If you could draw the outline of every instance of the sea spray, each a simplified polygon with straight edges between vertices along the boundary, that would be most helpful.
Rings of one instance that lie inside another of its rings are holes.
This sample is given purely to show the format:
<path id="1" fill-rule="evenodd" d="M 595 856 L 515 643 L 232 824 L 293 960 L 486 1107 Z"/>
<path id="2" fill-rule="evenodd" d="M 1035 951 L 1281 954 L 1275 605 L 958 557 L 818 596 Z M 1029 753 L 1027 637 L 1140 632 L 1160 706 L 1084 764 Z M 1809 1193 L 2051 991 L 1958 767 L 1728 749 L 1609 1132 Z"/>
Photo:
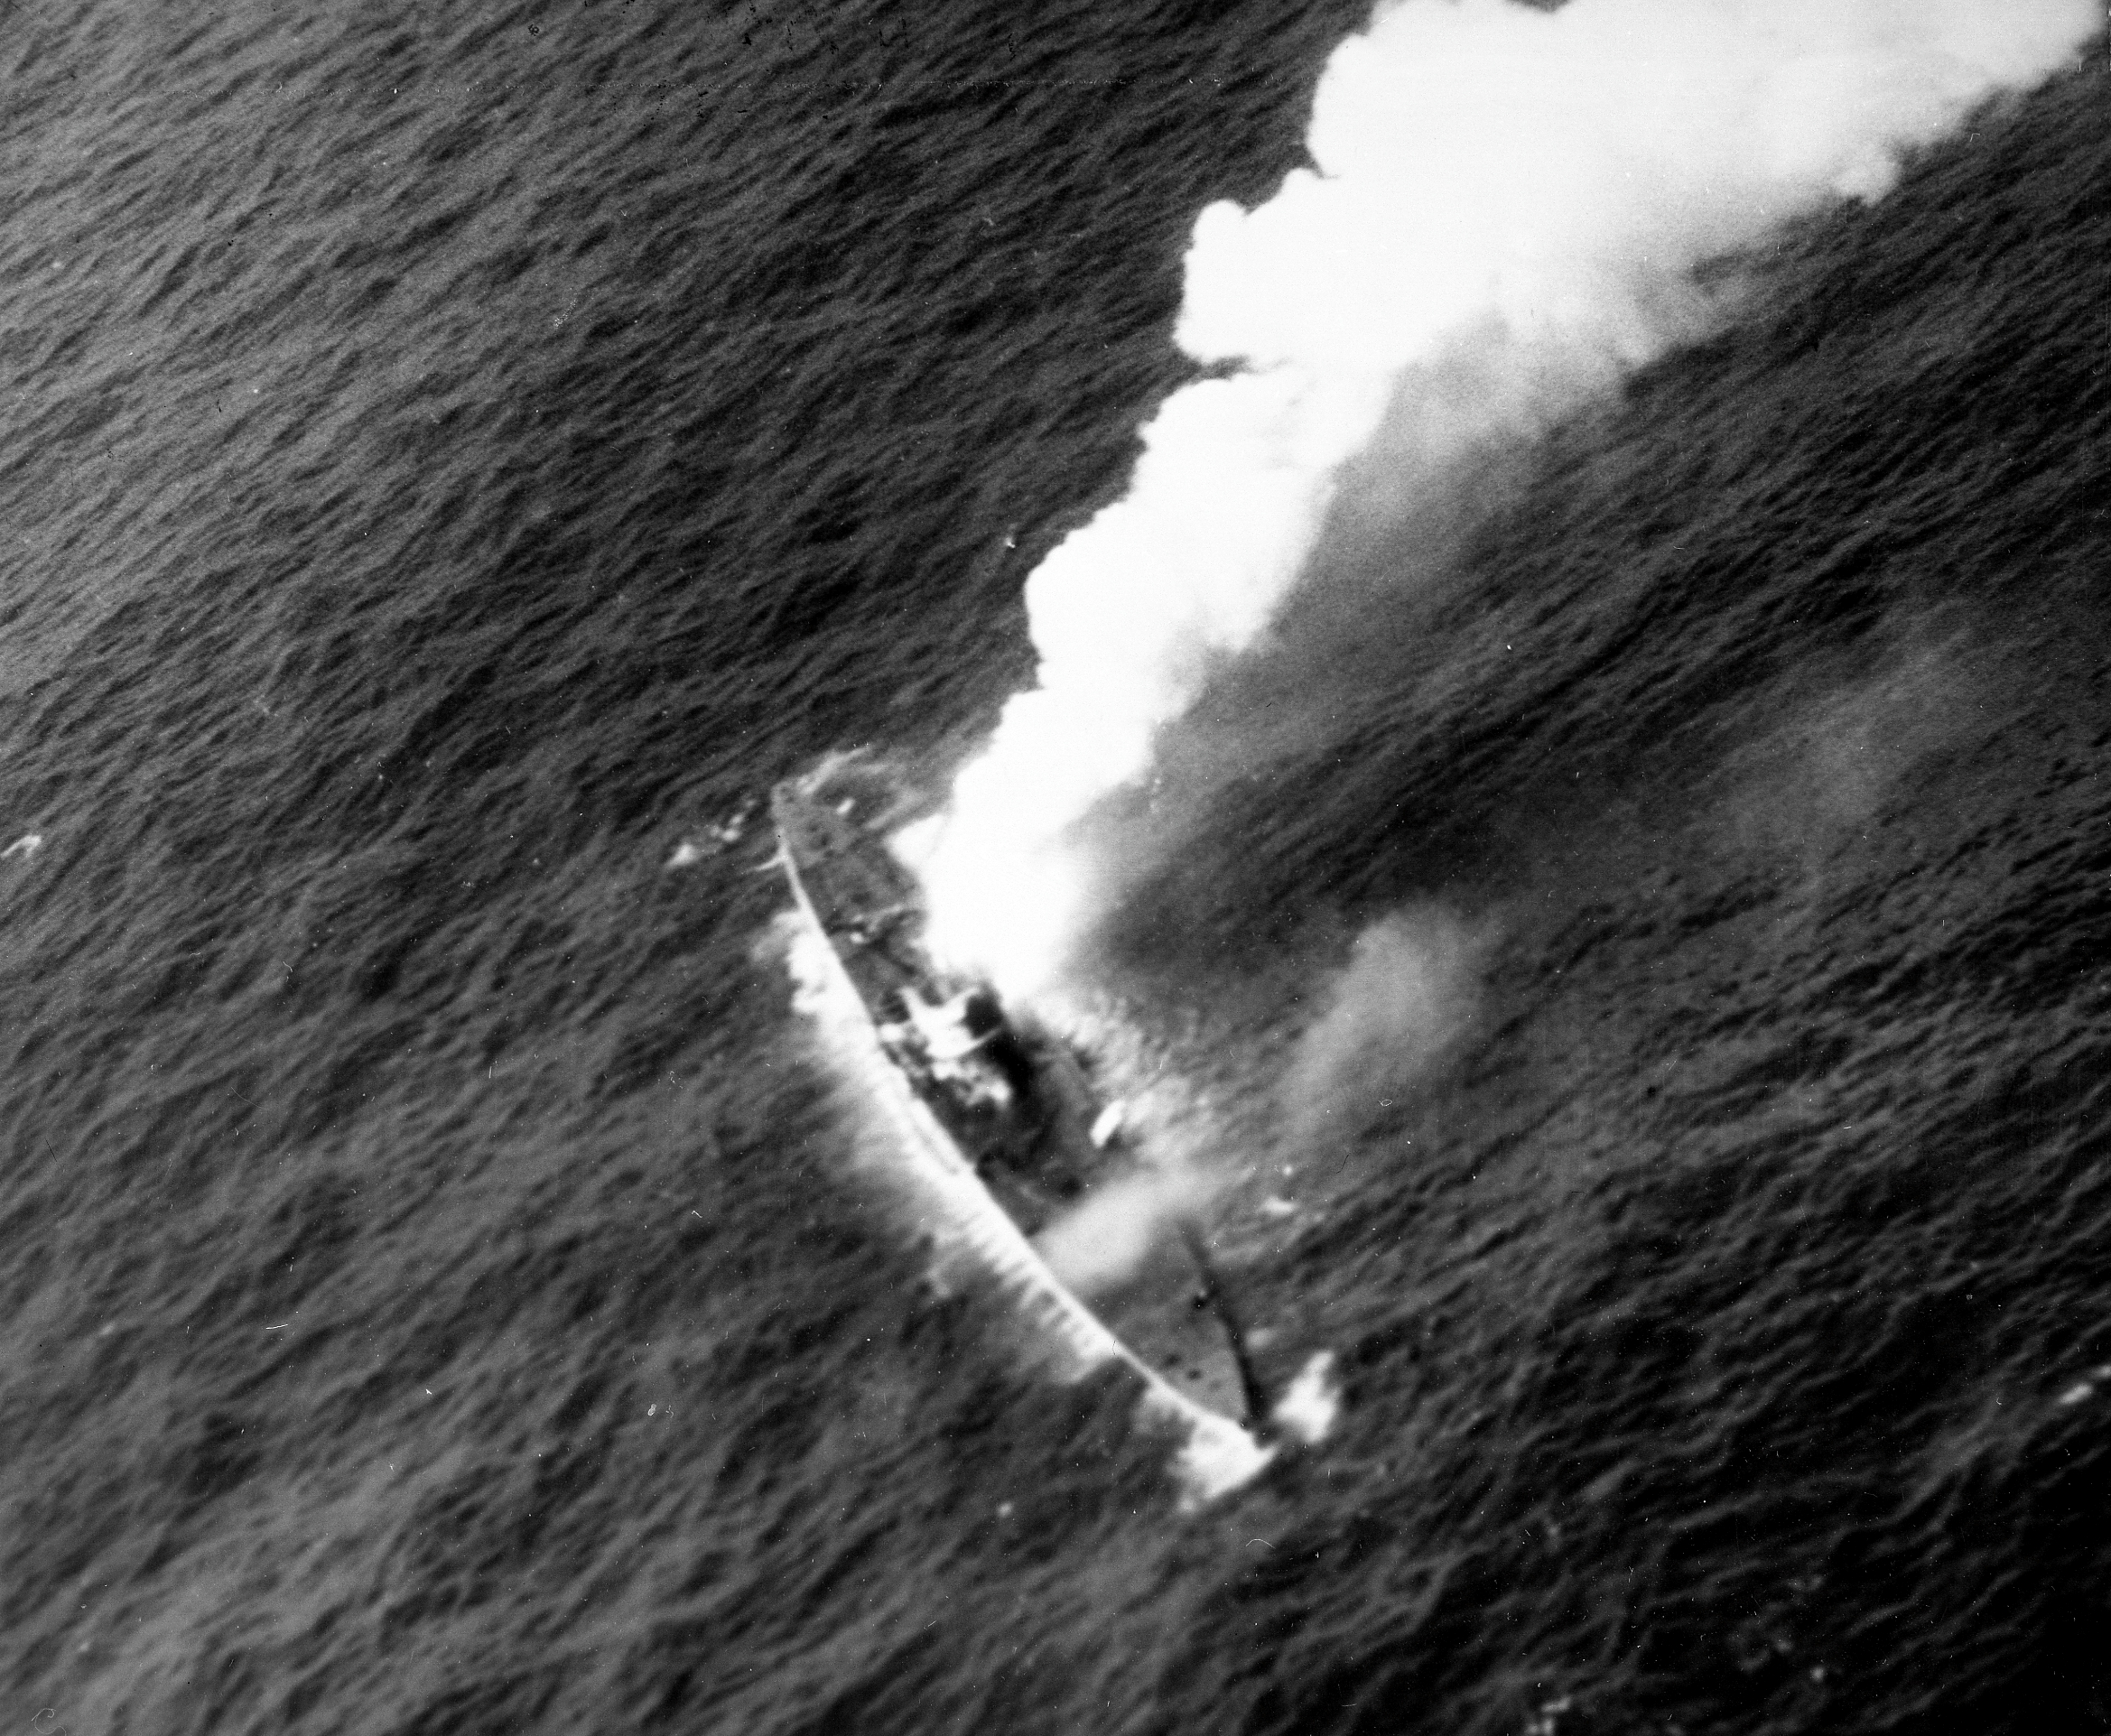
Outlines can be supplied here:
<path id="1" fill-rule="evenodd" d="M 1939 136 L 1988 95 L 2036 83 L 2069 58 L 2102 22 L 2092 0 L 1577 0 L 1551 13 L 1500 0 L 1407 0 L 1339 48 L 1318 86 L 1309 138 L 1312 162 L 1259 209 L 1215 204 L 1196 223 L 1176 340 L 1195 360 L 1232 369 L 1174 394 L 1147 428 L 1130 493 L 1052 551 L 1027 584 L 1037 682 L 1010 701 L 986 751 L 959 774 L 949 809 L 900 840 L 928 888 L 934 946 L 1018 997 L 1041 991 L 1059 971 L 1094 906 L 1096 877 L 1072 830 L 1096 801 L 1148 769 L 1157 730 L 1187 709 L 1217 662 L 1255 645 L 1335 510 L 1382 498 L 1390 481 L 1573 400 L 1707 327 L 1720 311 L 1694 268 L 1749 246 L 1782 220 L 1828 200 L 1880 196 L 1909 148 Z M 1435 367 L 1453 382 L 1444 413 L 1429 413 L 1415 385 Z"/>
<path id="2" fill-rule="evenodd" d="M 1272 1408 L 1271 1418 L 1278 1429 L 1306 1444 L 1316 1444 L 1326 1438 L 1338 1419 L 1342 1406 L 1342 1392 L 1333 1351 L 1322 1351 L 1310 1355 Z"/>

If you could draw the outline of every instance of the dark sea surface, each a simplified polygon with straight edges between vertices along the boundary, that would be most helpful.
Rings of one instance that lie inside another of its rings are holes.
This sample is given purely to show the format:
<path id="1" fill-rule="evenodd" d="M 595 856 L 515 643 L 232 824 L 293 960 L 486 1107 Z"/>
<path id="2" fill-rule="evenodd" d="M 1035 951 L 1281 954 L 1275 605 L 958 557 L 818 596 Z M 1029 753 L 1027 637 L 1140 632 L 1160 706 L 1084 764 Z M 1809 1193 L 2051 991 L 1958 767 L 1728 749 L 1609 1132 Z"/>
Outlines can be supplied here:
<path id="1" fill-rule="evenodd" d="M 1210 199 L 1261 200 L 1297 161 L 1315 77 L 1362 6 L 722 8 L 673 3 L 172 6 L 46 0 L 0 19 L 0 1728 L 104 1732 L 1357 1732 L 2084 1731 L 2111 1728 L 2111 65 L 2102 54 L 1920 156 L 1886 201 L 1818 214 L 1747 259 L 1736 318 L 1535 441 L 1465 465 L 1386 535 L 1331 538 L 1266 654 L 1223 673 L 1130 812 L 1131 878 L 1093 953 L 1101 990 L 1194 1084 L 1245 1174 L 1215 1230 L 1272 1381 L 1332 1348 L 1346 1400 L 1332 1438 L 1189 1515 L 1121 1381 L 1051 1385 L 989 1310 L 931 1293 L 767 936 L 786 897 L 761 825 L 678 873 L 666 859 L 826 751 L 867 743 L 928 783 L 971 748 L 1032 667 L 1018 590 L 1040 553 L 1124 483 L 1139 424 L 1188 371 L 1170 341 L 1188 229 Z M 1466 937 L 1471 1007 L 1437 1063 L 1396 1084 L 1380 1064 L 1307 1114 L 1288 1089 L 1357 935 L 1376 921 Z"/>

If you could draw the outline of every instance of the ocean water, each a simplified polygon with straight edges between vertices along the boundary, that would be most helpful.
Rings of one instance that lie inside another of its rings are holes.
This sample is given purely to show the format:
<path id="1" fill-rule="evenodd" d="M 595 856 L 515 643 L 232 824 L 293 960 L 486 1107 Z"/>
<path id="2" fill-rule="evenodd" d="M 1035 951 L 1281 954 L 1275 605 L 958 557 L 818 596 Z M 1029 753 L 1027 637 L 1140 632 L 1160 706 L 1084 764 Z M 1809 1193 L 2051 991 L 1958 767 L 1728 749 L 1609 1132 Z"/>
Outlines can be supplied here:
<path id="1" fill-rule="evenodd" d="M 1031 673 L 1018 587 L 1040 553 L 1124 483 L 1141 420 L 1188 373 L 1169 339 L 1188 229 L 1210 199 L 1261 200 L 1297 162 L 1315 77 L 1362 6 L 778 8 L 596 4 L 175 8 L 46 0 L 1 33 L 0 849 L 0 1718 L 83 1732 L 911 1731 L 2089 1731 L 2109 1723 L 2111 792 L 2106 790 L 2111 70 L 2101 54 L 1919 156 L 1888 200 L 1818 213 L 1738 263 L 1735 316 L 1556 427 L 1436 478 L 1407 522 L 1327 539 L 1264 654 L 1222 671 L 1143 791 L 1103 821 L 1130 869 L 1092 960 L 1105 1009 L 1176 1082 L 1237 1176 L 1214 1233 L 1273 1380 L 1332 1349 L 1345 1401 L 1332 1437 L 1191 1515 L 1121 1382 L 1051 1383 L 991 1309 L 934 1292 L 768 938 L 786 897 L 745 807 L 825 752 L 861 744 L 935 781 Z M 1444 1018 L 1356 1026 L 1359 989 L 1414 966 Z"/>

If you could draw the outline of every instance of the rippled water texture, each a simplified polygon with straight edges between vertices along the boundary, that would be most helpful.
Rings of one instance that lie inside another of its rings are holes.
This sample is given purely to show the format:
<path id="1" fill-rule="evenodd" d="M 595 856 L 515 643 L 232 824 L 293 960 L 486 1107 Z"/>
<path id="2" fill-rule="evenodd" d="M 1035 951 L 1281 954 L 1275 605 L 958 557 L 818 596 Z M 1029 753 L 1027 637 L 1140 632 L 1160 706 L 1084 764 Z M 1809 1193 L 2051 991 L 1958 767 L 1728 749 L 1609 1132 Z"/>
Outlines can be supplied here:
<path id="1" fill-rule="evenodd" d="M 1120 1384 L 1051 1385 L 972 1295 L 935 1295 L 765 937 L 783 898 L 761 832 L 711 830 L 823 750 L 869 741 L 921 776 L 953 764 L 1028 673 L 1018 583 L 1075 516 L 1121 489 L 1138 423 L 1184 373 L 1168 338 L 1188 227 L 1211 198 L 1261 199 L 1296 160 L 1316 69 L 1362 9 L 1268 4 L 1050 15 L 967 4 L 771 13 L 656 4 L 173 10 L 57 0 L 5 19 L 0 374 L 0 840 L 44 840 L 0 861 L 1 1715 L 85 1732 L 478 1731 L 2083 1731 L 2105 1724 L 2111 1338 L 2103 1283 L 2111 951 L 2105 675 L 2111 148 L 2102 57 L 1927 153 L 1884 204 L 1824 214 L 1739 265 L 1736 318 L 1547 435 L 1436 479 L 1408 522 L 1332 537 L 1265 654 L 1224 672 L 1165 752 L 1166 786 L 1105 820 L 1131 871 L 1095 954 L 1098 979 L 1237 1174 L 1216 1237 L 1275 1380 L 1332 1347 L 1346 1388 L 1334 1439 L 1189 1518 Z"/>

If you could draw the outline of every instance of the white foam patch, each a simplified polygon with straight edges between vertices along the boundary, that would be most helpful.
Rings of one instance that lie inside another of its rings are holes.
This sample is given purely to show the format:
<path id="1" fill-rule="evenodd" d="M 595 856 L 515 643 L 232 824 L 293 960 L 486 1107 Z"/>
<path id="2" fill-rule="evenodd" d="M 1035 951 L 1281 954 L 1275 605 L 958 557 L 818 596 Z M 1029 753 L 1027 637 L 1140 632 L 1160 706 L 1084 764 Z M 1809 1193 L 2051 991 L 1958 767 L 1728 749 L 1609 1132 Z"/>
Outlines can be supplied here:
<path id="1" fill-rule="evenodd" d="M 1307 1444 L 1316 1444 L 1330 1434 L 1341 1410 L 1341 1394 L 1332 1351 L 1322 1351 L 1308 1359 L 1272 1409 L 1271 1417 L 1280 1428 Z"/>
<path id="2" fill-rule="evenodd" d="M 1275 1457 L 1274 1450 L 1261 1445 L 1247 1430 L 1223 1417 L 1205 1413 L 1187 1425 L 1185 1442 L 1175 1462 L 1182 1490 L 1182 1510 L 1191 1512 L 1250 1483 Z"/>

